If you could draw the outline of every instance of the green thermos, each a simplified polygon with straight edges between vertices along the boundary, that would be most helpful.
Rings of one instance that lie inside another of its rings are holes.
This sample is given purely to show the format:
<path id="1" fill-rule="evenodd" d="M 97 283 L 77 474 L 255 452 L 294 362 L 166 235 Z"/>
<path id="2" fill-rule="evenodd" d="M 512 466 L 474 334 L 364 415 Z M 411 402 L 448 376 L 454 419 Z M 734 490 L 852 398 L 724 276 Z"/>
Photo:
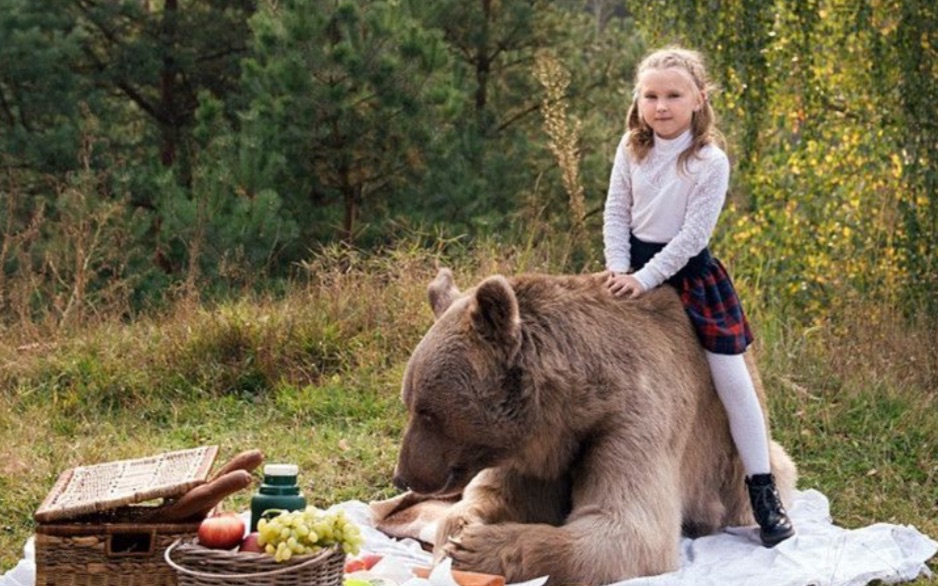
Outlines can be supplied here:
<path id="1" fill-rule="evenodd" d="M 307 506 L 305 497 L 301 493 L 297 482 L 298 474 L 298 466 L 294 464 L 269 464 L 264 466 L 264 477 L 263 482 L 258 491 L 251 499 L 251 515 L 250 532 L 256 531 L 258 522 L 261 518 L 275 516 L 282 510 L 303 510 Z"/>

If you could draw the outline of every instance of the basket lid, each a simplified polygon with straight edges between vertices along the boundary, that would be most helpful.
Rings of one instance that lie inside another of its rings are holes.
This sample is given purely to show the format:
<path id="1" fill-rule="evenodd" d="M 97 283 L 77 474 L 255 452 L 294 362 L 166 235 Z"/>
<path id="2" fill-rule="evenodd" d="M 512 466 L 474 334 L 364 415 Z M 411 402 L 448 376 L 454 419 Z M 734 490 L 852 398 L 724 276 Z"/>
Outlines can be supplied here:
<path id="1" fill-rule="evenodd" d="M 36 522 L 46 522 L 70 519 L 85 514 L 105 511 L 121 506 L 161 497 L 179 496 L 196 486 L 205 482 L 219 447 L 213 445 L 164 453 L 149 457 L 116 461 L 77 467 L 64 471 L 34 515 Z"/>

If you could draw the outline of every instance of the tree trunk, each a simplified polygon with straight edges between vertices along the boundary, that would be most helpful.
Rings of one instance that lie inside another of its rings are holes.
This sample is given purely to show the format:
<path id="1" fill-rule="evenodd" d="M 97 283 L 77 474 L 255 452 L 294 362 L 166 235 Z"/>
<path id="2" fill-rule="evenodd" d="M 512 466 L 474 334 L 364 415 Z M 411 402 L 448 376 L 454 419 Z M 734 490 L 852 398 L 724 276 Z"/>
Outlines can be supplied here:
<path id="1" fill-rule="evenodd" d="M 339 170 L 340 186 L 344 206 L 343 221 L 340 236 L 342 243 L 349 245 L 354 244 L 354 233 L 363 187 L 360 179 L 360 175 L 351 164 L 342 164 Z"/>
<path id="2" fill-rule="evenodd" d="M 481 124 L 484 119 L 484 114 L 487 104 L 487 82 L 491 68 L 491 61 L 488 48 L 489 32 L 489 21 L 491 17 L 491 0 L 482 0 L 483 19 L 482 22 L 482 31 L 477 42 L 476 47 L 475 63 L 477 86 L 475 94 L 475 106 L 477 118 Z"/>
<path id="3" fill-rule="evenodd" d="M 175 100 L 177 68 L 174 55 L 178 12 L 178 0 L 165 0 L 161 31 L 162 67 L 160 75 L 160 91 L 161 99 L 160 108 L 164 115 L 161 124 L 161 163 L 168 168 L 174 164 L 177 154 L 178 132 L 178 124 Z"/>
<path id="4" fill-rule="evenodd" d="M 342 190 L 343 194 L 344 210 L 342 231 L 340 235 L 342 243 L 351 246 L 354 242 L 354 232 L 358 208 L 358 194 L 361 187 L 353 186 L 344 186 Z"/>

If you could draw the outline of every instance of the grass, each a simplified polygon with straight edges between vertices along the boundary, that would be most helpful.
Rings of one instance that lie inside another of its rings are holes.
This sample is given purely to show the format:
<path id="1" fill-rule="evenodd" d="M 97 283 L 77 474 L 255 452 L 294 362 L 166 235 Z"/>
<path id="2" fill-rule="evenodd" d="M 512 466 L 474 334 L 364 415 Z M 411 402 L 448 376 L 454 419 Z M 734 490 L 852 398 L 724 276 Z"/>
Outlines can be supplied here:
<path id="1" fill-rule="evenodd" d="M 424 291 L 442 255 L 401 249 L 367 257 L 326 251 L 308 266 L 308 278 L 278 297 L 250 297 L 214 305 L 182 302 L 166 313 L 123 323 L 105 321 L 46 336 L 39 345 L 8 330 L 0 343 L 0 480 L 0 572 L 11 568 L 22 555 L 22 546 L 34 529 L 31 516 L 61 471 L 73 466 L 207 444 L 220 445 L 220 461 L 246 448 L 260 447 L 271 460 L 298 462 L 308 500 L 321 505 L 349 499 L 374 500 L 395 493 L 390 481 L 405 416 L 397 396 L 407 355 L 431 322 Z M 830 498 L 834 522 L 848 528 L 883 522 L 913 525 L 932 538 L 938 536 L 938 355 L 933 332 L 925 320 L 864 322 L 862 308 L 831 320 L 829 325 L 800 328 L 775 308 L 763 308 L 752 313 L 759 340 L 755 349 L 769 394 L 775 437 L 789 450 L 801 469 L 800 488 L 817 488 Z M 495 271 L 544 270 L 543 258 L 528 254 L 499 256 L 484 251 L 475 256 L 445 256 L 463 287 Z M 247 507 L 247 492 L 229 501 L 231 509 Z"/>

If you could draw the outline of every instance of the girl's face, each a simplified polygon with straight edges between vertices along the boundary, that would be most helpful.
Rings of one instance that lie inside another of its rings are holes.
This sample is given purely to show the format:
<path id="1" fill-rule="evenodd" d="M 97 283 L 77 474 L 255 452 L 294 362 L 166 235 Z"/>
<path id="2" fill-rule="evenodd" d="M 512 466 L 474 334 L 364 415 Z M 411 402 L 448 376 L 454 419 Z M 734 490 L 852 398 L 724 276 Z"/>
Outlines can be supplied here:
<path id="1" fill-rule="evenodd" d="M 669 68 L 665 69 L 648 69 L 639 75 L 639 92 L 638 97 L 639 113 L 643 121 L 652 128 L 657 136 L 666 139 L 673 139 L 690 128 L 694 112 L 701 108 L 703 101 L 703 95 L 697 88 L 688 72 L 679 68 Z"/>

